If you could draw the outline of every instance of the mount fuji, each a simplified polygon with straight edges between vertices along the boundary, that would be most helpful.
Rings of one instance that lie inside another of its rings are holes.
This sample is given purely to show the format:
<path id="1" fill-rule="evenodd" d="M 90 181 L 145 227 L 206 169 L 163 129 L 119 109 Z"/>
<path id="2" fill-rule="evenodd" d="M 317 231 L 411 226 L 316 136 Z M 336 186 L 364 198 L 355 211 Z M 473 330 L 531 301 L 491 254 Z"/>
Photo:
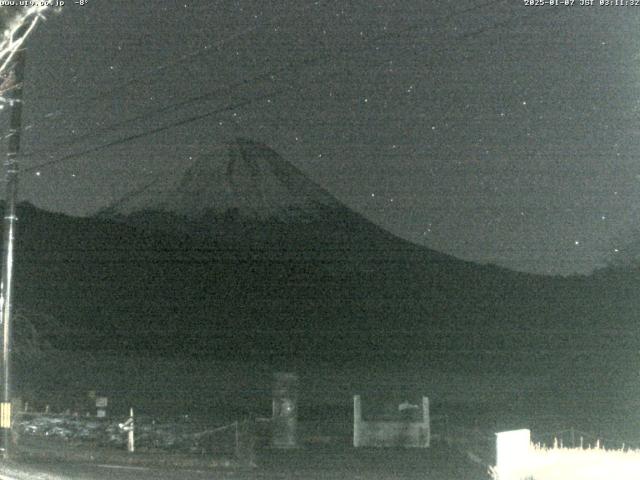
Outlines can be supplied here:
<path id="1" fill-rule="evenodd" d="M 186 172 L 180 181 L 157 190 L 154 185 L 145 190 L 123 200 L 104 211 L 103 215 L 130 216 L 143 211 L 149 211 L 169 213 L 192 220 L 207 218 L 235 217 L 252 221 L 312 221 L 328 209 L 344 208 L 336 199 L 266 145 L 244 139 L 237 139 L 218 150 L 215 154 L 206 155 L 198 159 Z"/>
<path id="2" fill-rule="evenodd" d="M 51 312 L 74 333 L 53 340 L 63 349 L 94 351 L 134 351 L 152 355 L 202 357 L 206 359 L 314 362 L 425 362 L 445 368 L 476 368 L 545 369 L 553 362 L 589 352 L 589 366 L 632 364 L 639 342 L 626 334 L 636 323 L 640 278 L 632 272 L 608 272 L 588 277 L 555 278 L 519 273 L 494 266 L 473 264 L 402 240 L 351 211 L 266 146 L 243 140 L 230 144 L 220 156 L 202 158 L 171 188 L 133 196 L 92 218 L 78 218 L 47 212 L 23 203 L 19 211 L 20 220 L 16 256 L 16 303 L 40 312 Z"/>

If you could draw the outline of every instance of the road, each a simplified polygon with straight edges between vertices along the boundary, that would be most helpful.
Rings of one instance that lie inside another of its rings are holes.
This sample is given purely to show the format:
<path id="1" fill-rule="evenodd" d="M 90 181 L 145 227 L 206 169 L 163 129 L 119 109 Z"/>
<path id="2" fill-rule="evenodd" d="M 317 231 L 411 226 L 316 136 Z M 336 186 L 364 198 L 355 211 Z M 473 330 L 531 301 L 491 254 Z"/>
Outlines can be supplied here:
<path id="1" fill-rule="evenodd" d="M 114 463 L 97 463 L 62 461 L 35 461 L 19 464 L 0 465 L 0 480 L 166 480 L 299 480 L 476 480 L 489 479 L 486 468 L 468 462 L 463 455 L 448 450 L 433 448 L 428 450 L 411 451 L 391 450 L 321 450 L 301 449 L 290 451 L 265 451 L 259 455 L 257 468 L 249 469 L 216 468 L 208 469 L 121 465 Z"/>
<path id="2" fill-rule="evenodd" d="M 69 479 L 96 480 L 180 480 L 243 479 L 252 477 L 241 476 L 243 472 L 238 472 L 219 470 L 173 469 L 105 464 L 96 464 L 54 461 L 56 462 L 20 464 L 13 464 L 0 467 L 0 480 L 65 480 Z"/>

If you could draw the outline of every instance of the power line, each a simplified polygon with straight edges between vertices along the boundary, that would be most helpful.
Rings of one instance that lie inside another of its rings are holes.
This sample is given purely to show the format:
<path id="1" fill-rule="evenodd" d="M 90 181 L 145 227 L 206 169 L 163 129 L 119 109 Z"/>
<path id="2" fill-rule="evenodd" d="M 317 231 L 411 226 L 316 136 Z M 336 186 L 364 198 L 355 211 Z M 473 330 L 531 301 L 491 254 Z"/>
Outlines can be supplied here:
<path id="1" fill-rule="evenodd" d="M 250 83 L 265 79 L 288 70 L 295 66 L 301 68 L 310 64 L 315 60 L 308 59 L 297 64 L 291 62 L 285 66 L 278 69 L 269 71 L 245 80 L 219 88 L 210 91 L 187 99 L 180 102 L 165 106 L 104 127 L 81 136 L 53 143 L 44 148 L 25 153 L 22 157 L 29 157 L 44 153 L 54 147 L 65 147 L 77 144 L 87 139 L 103 133 L 107 133 L 113 131 L 141 120 L 145 120 L 152 116 L 158 115 L 177 110 L 185 106 L 203 101 L 214 97 L 222 92 L 232 90 L 249 84 Z"/>
<path id="2" fill-rule="evenodd" d="M 94 102 L 104 98 L 111 97 L 117 92 L 122 92 L 128 87 L 134 84 L 144 81 L 149 81 L 150 78 L 159 78 L 157 74 L 165 70 L 182 64 L 190 60 L 212 54 L 224 45 L 230 41 L 241 37 L 258 29 L 263 25 L 256 24 L 234 33 L 214 43 L 215 47 L 213 47 L 209 44 L 196 51 L 184 54 L 179 57 L 163 63 L 150 67 L 143 72 L 134 74 L 131 78 L 125 80 L 117 85 L 91 97 L 87 98 L 77 95 L 70 97 L 66 95 L 65 100 L 75 100 L 83 103 Z M 50 95 L 37 95 L 29 100 L 33 101 L 38 99 L 51 97 Z M 284 19 L 287 15 L 281 14 L 274 18 L 271 23 Z M 328 0 L 318 0 L 315 4 L 322 4 Z M 158 84 L 162 81 L 158 79 Z"/>
<path id="3" fill-rule="evenodd" d="M 147 191 L 161 180 L 160 175 L 153 180 L 153 181 L 146 184 L 141 187 L 126 194 L 99 211 L 100 212 L 113 212 L 118 206 L 123 204 L 130 199 L 138 196 Z"/>
<path id="4" fill-rule="evenodd" d="M 289 70 L 297 69 L 332 58 L 332 54 L 327 53 L 312 59 L 307 58 L 301 62 L 290 62 L 286 65 L 277 69 L 261 74 L 249 79 L 208 92 L 174 104 L 159 108 L 143 114 L 124 120 L 89 133 L 86 135 L 67 140 L 54 143 L 53 147 L 74 145 L 96 135 L 112 131 L 140 120 L 145 120 L 150 116 L 165 113 L 169 111 L 176 110 L 184 106 L 208 99 L 225 90 L 232 90 L 237 87 L 241 87 L 257 80 L 261 80 Z M 496 5 L 506 0 L 492 0 L 469 8 L 458 11 L 445 17 L 445 21 L 460 15 L 491 5 Z M 43 152 L 50 149 L 51 145 L 49 147 L 23 154 L 26 156 L 32 156 Z M 369 41 L 374 42 L 384 39 L 390 35 L 390 31 L 372 39 Z M 415 25 L 405 29 L 405 32 L 413 30 L 417 27 Z M 359 51 L 372 48 L 372 45 L 367 45 Z M 487 29 L 483 29 L 477 33 L 482 33 Z M 321 82 L 326 82 L 326 79 L 322 79 Z"/>
<path id="5" fill-rule="evenodd" d="M 265 94 L 252 99 L 248 99 L 239 103 L 219 108 L 209 112 L 200 115 L 196 115 L 183 120 L 143 132 L 127 136 L 117 140 L 95 147 L 74 153 L 33 166 L 24 170 L 28 172 L 37 170 L 41 168 L 61 163 L 76 158 L 122 144 L 167 130 L 173 127 L 177 127 L 203 119 L 210 117 L 216 114 L 234 110 L 241 107 L 249 105 L 268 98 L 273 94 Z M 506 21 L 497 23 L 493 26 L 485 27 L 469 33 L 459 38 L 465 39 L 475 35 L 481 34 L 493 29 L 501 28 L 510 22 Z M 326 54 L 311 60 L 307 59 L 298 66 L 303 66 L 309 63 L 316 63 L 321 60 L 325 60 L 331 56 Z M 498 0 L 496 1 L 488 2 L 482 5 L 502 3 L 505 0 Z M 179 108 L 175 105 L 162 108 L 164 109 Z M 293 67 L 289 63 L 285 69 Z M 273 93 L 278 94 L 283 93 L 283 91 Z M 248 82 L 242 82 L 239 84 L 244 84 Z M 326 82 L 326 79 L 321 80 Z"/>
<path id="6" fill-rule="evenodd" d="M 153 74 L 174 66 L 181 64 L 186 61 L 192 59 L 214 52 L 214 50 L 210 49 L 205 46 L 205 49 L 190 53 L 182 56 L 177 59 L 156 66 L 148 69 L 146 73 L 135 75 L 130 79 L 108 90 L 88 99 L 78 96 L 70 98 L 76 98 L 80 100 L 84 103 L 91 102 L 104 98 L 117 92 L 123 92 L 127 86 L 146 80 Z M 462 15 L 488 6 L 495 5 L 505 2 L 507 0 L 492 0 L 463 9 L 462 9 L 445 16 L 441 21 L 445 22 Z M 258 28 L 257 26 L 253 26 L 236 33 L 218 42 L 219 46 L 233 39 L 243 35 Z M 385 39 L 394 34 L 394 32 L 387 32 L 368 40 L 371 42 L 376 42 Z M 407 33 L 424 25 L 421 23 L 407 28 L 403 31 L 395 32 L 395 35 Z M 130 123 L 140 119 L 143 115 L 139 115 L 133 119 L 126 121 L 122 123 Z M 162 108 L 148 113 L 153 114 L 164 111 Z M 102 130 L 108 131 L 116 127 L 117 124 L 112 127 L 106 127 Z M 285 17 L 285 15 L 280 15 L 275 21 Z M 201 100 L 201 97 L 195 97 L 193 101 Z M 54 146 L 63 144 L 65 142 L 57 142 Z M 75 140 L 69 140 L 74 144 L 79 142 Z M 35 153 L 35 152 L 24 154 L 27 156 Z M 236 86 L 241 84 L 246 82 L 239 82 Z M 40 98 L 36 95 L 35 99 Z M 152 78 L 158 78 L 157 75 Z"/>
<path id="7" fill-rule="evenodd" d="M 209 117 L 222 112 L 234 110 L 283 93 L 283 91 L 277 91 L 272 93 L 261 95 L 255 98 L 246 100 L 202 114 L 187 118 L 174 123 L 136 134 L 130 135 L 114 141 L 76 153 L 71 154 L 24 169 L 25 172 L 37 171 L 41 168 L 64 162 L 76 158 L 122 144 L 167 130 L 171 128 L 178 127 Z"/>

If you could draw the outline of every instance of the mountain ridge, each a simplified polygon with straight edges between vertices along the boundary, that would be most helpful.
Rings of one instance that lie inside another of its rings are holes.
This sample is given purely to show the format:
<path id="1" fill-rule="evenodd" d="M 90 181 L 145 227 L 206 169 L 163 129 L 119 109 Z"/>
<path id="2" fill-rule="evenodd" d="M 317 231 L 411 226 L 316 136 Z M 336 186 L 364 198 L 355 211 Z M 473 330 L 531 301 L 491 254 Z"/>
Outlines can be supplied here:
<path id="1" fill-rule="evenodd" d="M 617 276 L 547 277 L 464 261 L 396 237 L 335 201 L 312 208 L 313 215 L 259 218 L 232 211 L 203 210 L 199 216 L 189 218 L 174 212 L 146 210 L 87 218 L 70 217 L 20 205 L 16 259 L 16 299 L 39 311 L 53 312 L 77 334 L 57 340 L 65 349 L 135 351 L 158 355 L 192 355 L 221 359 L 251 356 L 258 358 L 319 359 L 353 359 L 395 358 L 399 361 L 418 356 L 438 363 L 489 355 L 545 360 L 550 355 L 587 350 L 601 356 L 629 359 L 638 339 L 623 336 L 635 323 L 637 277 L 631 273 Z M 615 341 L 625 345 L 622 351 L 614 350 Z"/>

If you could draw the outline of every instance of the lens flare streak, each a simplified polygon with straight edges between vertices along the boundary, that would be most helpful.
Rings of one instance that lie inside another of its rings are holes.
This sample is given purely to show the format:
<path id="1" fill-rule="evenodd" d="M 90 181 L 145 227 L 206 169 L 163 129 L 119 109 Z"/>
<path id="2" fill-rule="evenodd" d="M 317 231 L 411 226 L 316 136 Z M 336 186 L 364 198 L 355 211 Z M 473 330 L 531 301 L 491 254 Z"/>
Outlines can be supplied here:
<path id="1" fill-rule="evenodd" d="M 2 35 L 2 40 L 0 40 L 0 76 L 7 78 L 9 76 L 6 72 L 15 54 L 22 46 L 27 38 L 32 32 L 40 20 L 45 20 L 44 12 L 50 8 L 46 6 L 39 5 L 30 7 L 26 9 L 12 20 Z M 5 93 L 15 87 L 12 81 L 5 81 L 0 89 L 0 101 L 5 102 L 9 101 L 4 96 Z"/>

